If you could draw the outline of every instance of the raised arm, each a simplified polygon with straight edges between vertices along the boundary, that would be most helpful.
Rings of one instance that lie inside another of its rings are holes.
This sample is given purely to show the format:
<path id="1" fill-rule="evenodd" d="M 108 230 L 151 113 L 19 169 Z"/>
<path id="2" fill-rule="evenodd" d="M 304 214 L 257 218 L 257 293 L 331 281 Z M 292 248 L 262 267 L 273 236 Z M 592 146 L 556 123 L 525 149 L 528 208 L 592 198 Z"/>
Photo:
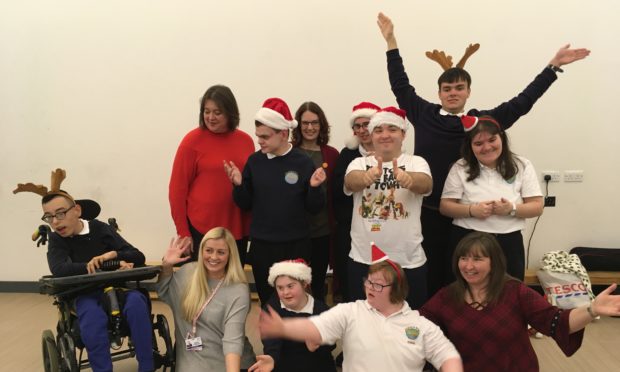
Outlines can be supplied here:
<path id="1" fill-rule="evenodd" d="M 268 312 L 261 312 L 259 320 L 259 326 L 261 338 L 286 338 L 292 340 L 303 342 L 309 342 L 315 344 L 322 344 L 322 338 L 318 329 L 308 318 L 292 318 L 282 319 L 276 311 L 272 308 L 268 306 Z"/>
<path id="2" fill-rule="evenodd" d="M 602 315 L 607 316 L 620 316 L 620 295 L 614 295 L 610 294 L 616 289 L 617 284 L 613 284 L 601 292 L 589 306 L 577 308 L 571 311 L 569 315 L 569 323 L 570 333 L 576 332 L 584 328 L 588 324 L 592 322 L 596 316 Z"/>
<path id="3" fill-rule="evenodd" d="M 392 50 L 398 48 L 396 39 L 394 33 L 394 26 L 390 18 L 381 12 L 377 16 L 377 24 L 380 30 L 382 35 L 387 43 L 387 50 Z"/>
<path id="4" fill-rule="evenodd" d="M 174 265 L 187 261 L 190 257 L 189 255 L 185 255 L 189 245 L 192 243 L 191 237 L 185 237 L 175 236 L 171 241 L 166 251 L 162 260 L 162 270 L 159 276 L 159 280 L 161 280 L 173 274 Z"/>
<path id="5" fill-rule="evenodd" d="M 560 48 L 554 57 L 550 60 L 549 64 L 556 67 L 560 67 L 574 62 L 585 58 L 590 55 L 590 50 L 584 48 L 570 49 L 570 44 L 566 44 L 566 45 Z"/>

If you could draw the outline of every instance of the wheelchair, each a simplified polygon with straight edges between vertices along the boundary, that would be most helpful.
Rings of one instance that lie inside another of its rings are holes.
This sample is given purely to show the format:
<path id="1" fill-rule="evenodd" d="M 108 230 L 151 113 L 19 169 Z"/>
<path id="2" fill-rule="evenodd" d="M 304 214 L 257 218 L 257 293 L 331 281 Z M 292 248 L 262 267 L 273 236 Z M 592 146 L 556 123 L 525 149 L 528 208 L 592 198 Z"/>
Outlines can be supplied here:
<path id="1" fill-rule="evenodd" d="M 111 344 L 111 356 L 113 361 L 135 357 L 135 350 L 129 336 L 129 329 L 122 319 L 119 310 L 123 308 L 116 294 L 122 295 L 122 290 L 117 288 L 130 288 L 142 292 L 148 301 L 152 330 L 154 367 L 163 371 L 175 371 L 175 359 L 174 344 L 171 338 L 167 318 L 162 314 L 152 314 L 149 292 L 141 286 L 141 282 L 155 278 L 161 270 L 161 266 L 147 266 L 119 271 L 103 271 L 91 274 L 62 277 L 43 276 L 39 281 L 39 293 L 54 296 L 54 304 L 58 309 L 58 321 L 56 327 L 56 337 L 51 329 L 43 330 L 41 343 L 44 368 L 44 372 L 76 372 L 90 367 L 89 361 L 83 355 L 85 347 L 81 339 L 77 316 L 73 310 L 74 299 L 79 295 L 101 290 L 107 294 L 103 297 L 109 298 L 108 305 L 104 307 L 108 316 L 108 334 Z M 78 200 L 83 209 L 83 218 L 90 220 L 99 214 L 100 209 L 97 203 L 89 200 Z M 33 236 L 33 241 L 38 239 L 37 246 L 46 244 L 49 226 L 41 225 Z M 160 351 L 156 335 L 163 340 L 164 349 Z M 116 229 L 115 220 L 111 219 L 107 222 Z M 126 348 L 122 347 L 126 339 Z M 116 269 L 112 266 L 106 269 Z"/>

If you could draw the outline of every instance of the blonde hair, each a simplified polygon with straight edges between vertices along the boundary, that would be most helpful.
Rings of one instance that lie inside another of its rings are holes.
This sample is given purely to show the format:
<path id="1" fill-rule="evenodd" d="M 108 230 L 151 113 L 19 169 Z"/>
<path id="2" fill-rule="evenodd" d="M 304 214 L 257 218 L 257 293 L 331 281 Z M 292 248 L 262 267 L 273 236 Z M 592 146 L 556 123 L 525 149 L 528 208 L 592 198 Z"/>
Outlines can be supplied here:
<path id="1" fill-rule="evenodd" d="M 229 250 L 229 254 L 228 261 L 225 267 L 225 274 L 222 285 L 224 286 L 237 283 L 247 283 L 247 279 L 241 265 L 236 243 L 234 237 L 228 229 L 221 227 L 215 227 L 207 232 L 204 236 L 200 244 L 197 263 L 182 301 L 182 308 L 183 316 L 187 321 L 192 321 L 201 307 L 210 295 L 212 290 L 208 284 L 208 272 L 203 263 L 203 253 L 206 242 L 212 239 L 218 240 L 220 239 L 224 240 Z"/>

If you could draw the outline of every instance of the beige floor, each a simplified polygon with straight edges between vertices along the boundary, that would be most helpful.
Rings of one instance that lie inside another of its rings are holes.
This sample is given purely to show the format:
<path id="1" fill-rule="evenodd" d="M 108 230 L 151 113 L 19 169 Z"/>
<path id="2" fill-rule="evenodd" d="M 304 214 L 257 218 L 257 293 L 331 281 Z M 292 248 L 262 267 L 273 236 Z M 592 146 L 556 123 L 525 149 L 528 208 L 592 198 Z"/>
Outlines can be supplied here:
<path id="1" fill-rule="evenodd" d="M 41 332 L 45 329 L 54 329 L 57 317 L 56 311 L 51 298 L 43 295 L 28 294 L 0 293 L 0 355 L 0 371 L 42 371 L 41 342 Z M 549 337 L 539 340 L 533 339 L 532 342 L 538 355 L 542 371 L 580 372 L 585 371 L 620 371 L 620 318 L 604 318 L 588 326 L 582 348 L 572 357 L 567 359 Z M 262 352 L 257 329 L 258 307 L 254 304 L 246 326 L 247 333 L 257 353 Z M 125 372 L 136 370 L 135 360 L 128 360 L 115 363 L 115 371 Z M 172 317 L 168 307 L 157 300 L 154 304 L 154 312 L 166 315 L 172 327 Z"/>

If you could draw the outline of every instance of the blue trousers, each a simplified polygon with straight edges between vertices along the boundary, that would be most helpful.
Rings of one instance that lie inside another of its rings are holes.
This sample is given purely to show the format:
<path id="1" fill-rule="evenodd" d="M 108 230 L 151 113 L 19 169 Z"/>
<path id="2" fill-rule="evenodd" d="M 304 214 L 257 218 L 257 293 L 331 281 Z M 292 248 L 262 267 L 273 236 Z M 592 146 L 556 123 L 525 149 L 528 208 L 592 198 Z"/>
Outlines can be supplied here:
<path id="1" fill-rule="evenodd" d="M 82 340 L 87 350 L 91 367 L 94 372 L 109 372 L 113 370 L 110 352 L 110 344 L 108 336 L 108 317 L 102 305 L 103 290 L 77 297 L 75 303 Z M 122 311 L 122 315 L 129 327 L 132 342 L 135 347 L 140 372 L 154 371 L 152 344 L 152 329 L 147 300 L 143 294 L 137 291 L 131 290 L 126 293 L 125 303 Z"/>

